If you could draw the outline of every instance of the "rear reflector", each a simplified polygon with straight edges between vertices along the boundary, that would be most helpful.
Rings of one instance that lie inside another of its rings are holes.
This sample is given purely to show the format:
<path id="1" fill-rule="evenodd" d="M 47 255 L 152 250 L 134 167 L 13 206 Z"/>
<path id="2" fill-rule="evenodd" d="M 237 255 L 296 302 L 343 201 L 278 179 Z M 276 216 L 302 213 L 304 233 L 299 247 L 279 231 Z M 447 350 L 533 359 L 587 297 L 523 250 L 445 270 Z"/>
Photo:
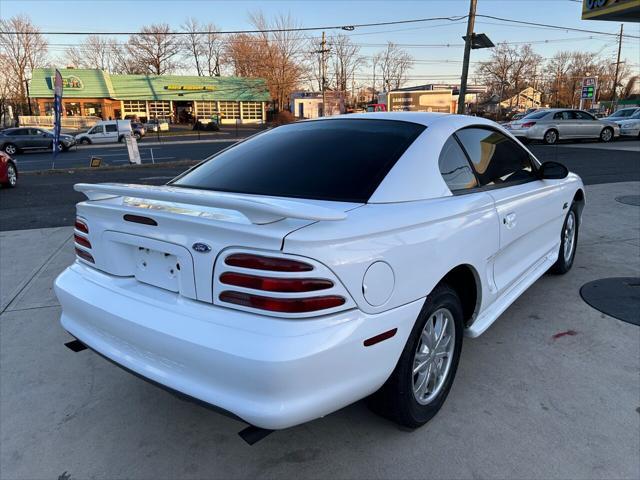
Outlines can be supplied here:
<path id="1" fill-rule="evenodd" d="M 87 252 L 83 250 L 76 247 L 75 250 L 76 255 L 86 261 L 91 263 L 95 263 L 95 262 L 92 256 Z"/>
<path id="2" fill-rule="evenodd" d="M 219 297 L 220 301 L 257 309 L 285 313 L 303 313 L 332 308 L 345 304 L 345 298 L 338 296 L 323 296 L 303 298 L 274 298 L 255 295 L 234 291 L 223 291 Z"/>
<path id="3" fill-rule="evenodd" d="M 125 221 L 142 224 L 153 226 L 158 226 L 157 222 L 153 219 L 148 217 L 136 215 L 129 214 L 125 214 L 123 217 Z"/>
<path id="4" fill-rule="evenodd" d="M 393 337 L 396 333 L 397 332 L 397 328 L 393 329 L 385 332 L 375 336 L 368 339 L 363 342 L 365 347 L 371 346 Z"/>
<path id="5" fill-rule="evenodd" d="M 224 260 L 227 265 L 251 269 L 284 272 L 303 272 L 313 270 L 313 266 L 306 263 L 294 260 L 279 258 L 262 256 L 250 254 L 231 254 Z"/>
<path id="6" fill-rule="evenodd" d="M 75 222 L 75 229 L 83 233 L 88 234 L 89 232 L 88 226 L 85 223 L 78 219 L 76 219 Z"/>
<path id="7" fill-rule="evenodd" d="M 87 248 L 92 248 L 90 242 L 85 238 L 79 235 L 75 234 L 74 235 L 74 239 L 75 243 L 76 243 L 83 246 Z"/>
<path id="8" fill-rule="evenodd" d="M 333 287 L 333 282 L 326 279 L 304 278 L 284 278 L 262 277 L 233 272 L 225 272 L 220 277 L 221 283 L 259 290 L 288 293 L 317 291 Z"/>

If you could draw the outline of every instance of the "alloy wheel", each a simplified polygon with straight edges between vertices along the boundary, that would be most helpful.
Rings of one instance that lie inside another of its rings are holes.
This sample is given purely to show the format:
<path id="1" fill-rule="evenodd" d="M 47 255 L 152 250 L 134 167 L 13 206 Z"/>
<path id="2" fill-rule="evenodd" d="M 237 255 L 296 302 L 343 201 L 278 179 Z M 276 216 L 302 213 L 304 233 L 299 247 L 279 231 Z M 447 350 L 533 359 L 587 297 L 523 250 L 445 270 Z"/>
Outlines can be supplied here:
<path id="1" fill-rule="evenodd" d="M 13 155 L 17 153 L 17 148 L 13 145 L 6 145 L 4 149 L 5 152 L 10 155 Z"/>
<path id="2" fill-rule="evenodd" d="M 609 142 L 612 138 L 613 134 L 611 130 L 607 128 L 608 129 L 603 130 L 601 134 L 601 140 L 604 142 Z"/>
<path id="3" fill-rule="evenodd" d="M 570 211 L 567 217 L 563 234 L 564 245 L 564 249 L 563 253 L 565 262 L 570 262 L 575 248 L 576 226 L 575 215 L 573 211 Z"/>
<path id="4" fill-rule="evenodd" d="M 7 167 L 7 176 L 8 182 L 12 187 L 16 185 L 17 181 L 17 174 L 15 168 L 11 163 Z"/>
<path id="5" fill-rule="evenodd" d="M 441 308 L 430 315 L 422 331 L 414 357 L 412 374 L 413 378 L 413 391 L 416 401 L 422 405 L 427 405 L 440 393 L 446 381 L 452 362 L 455 345 L 455 327 L 452 313 L 447 308 Z"/>
<path id="6" fill-rule="evenodd" d="M 551 130 L 545 134 L 545 139 L 546 143 L 551 144 L 555 144 L 557 140 L 557 134 L 555 131 Z"/>

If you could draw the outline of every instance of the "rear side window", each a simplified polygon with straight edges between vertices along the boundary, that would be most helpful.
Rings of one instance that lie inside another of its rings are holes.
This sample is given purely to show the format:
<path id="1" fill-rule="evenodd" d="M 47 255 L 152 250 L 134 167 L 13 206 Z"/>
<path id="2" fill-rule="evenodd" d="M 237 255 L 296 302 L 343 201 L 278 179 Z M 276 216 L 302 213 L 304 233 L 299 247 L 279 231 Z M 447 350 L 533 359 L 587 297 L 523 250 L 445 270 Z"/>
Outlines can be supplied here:
<path id="1" fill-rule="evenodd" d="M 179 186 L 229 192 L 338 201 L 366 202 L 402 154 L 424 129 L 423 125 L 402 121 L 358 119 L 330 119 L 295 123 L 279 127 L 249 139 L 222 152 L 171 183 Z"/>
<path id="2" fill-rule="evenodd" d="M 474 167 L 480 186 L 490 186 L 536 179 L 528 153 L 513 141 L 501 133 L 492 130 L 477 128 L 467 128 L 456 132 Z"/>
<path id="3" fill-rule="evenodd" d="M 108 124 L 106 125 L 105 126 L 106 132 L 116 132 L 118 129 L 116 125 L 114 124 Z"/>
<path id="4" fill-rule="evenodd" d="M 449 188 L 452 192 L 476 187 L 477 183 L 476 179 L 464 152 L 454 137 L 450 137 L 444 145 L 439 158 L 439 168 L 444 180 Z"/>

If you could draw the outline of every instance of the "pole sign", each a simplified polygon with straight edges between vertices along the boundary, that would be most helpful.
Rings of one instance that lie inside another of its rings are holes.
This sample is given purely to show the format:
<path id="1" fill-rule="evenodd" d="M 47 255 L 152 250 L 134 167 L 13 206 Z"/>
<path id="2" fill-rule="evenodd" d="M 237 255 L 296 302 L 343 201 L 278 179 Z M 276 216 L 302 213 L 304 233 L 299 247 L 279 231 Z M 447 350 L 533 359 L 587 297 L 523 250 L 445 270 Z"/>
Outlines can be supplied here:
<path id="1" fill-rule="evenodd" d="M 128 134 L 125 136 L 125 140 L 128 152 L 129 160 L 130 164 L 141 164 L 141 158 L 138 147 L 136 139 L 132 135 Z"/>
<path id="2" fill-rule="evenodd" d="M 581 99 L 595 100 L 597 85 L 597 81 L 596 77 L 587 77 L 583 79 L 582 86 L 582 90 Z"/>
<path id="3" fill-rule="evenodd" d="M 53 163 L 59 152 L 61 124 L 62 103 L 63 89 L 63 79 L 59 71 L 56 68 L 54 79 L 54 118 L 53 141 L 52 150 L 53 148 Z"/>

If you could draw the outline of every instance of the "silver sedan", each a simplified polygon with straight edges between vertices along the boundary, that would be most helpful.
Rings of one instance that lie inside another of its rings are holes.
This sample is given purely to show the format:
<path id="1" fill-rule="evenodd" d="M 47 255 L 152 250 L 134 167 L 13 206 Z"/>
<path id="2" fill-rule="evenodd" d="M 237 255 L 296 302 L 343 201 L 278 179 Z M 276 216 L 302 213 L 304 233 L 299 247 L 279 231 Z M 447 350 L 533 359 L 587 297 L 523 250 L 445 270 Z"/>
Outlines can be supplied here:
<path id="1" fill-rule="evenodd" d="M 614 122 L 598 119 L 587 112 L 581 110 L 567 109 L 547 109 L 534 112 L 519 120 L 504 125 L 515 136 L 522 140 L 541 140 L 548 144 L 555 144 L 558 140 L 573 139 L 597 139 L 603 142 L 609 142 L 620 135 L 620 127 Z"/>

